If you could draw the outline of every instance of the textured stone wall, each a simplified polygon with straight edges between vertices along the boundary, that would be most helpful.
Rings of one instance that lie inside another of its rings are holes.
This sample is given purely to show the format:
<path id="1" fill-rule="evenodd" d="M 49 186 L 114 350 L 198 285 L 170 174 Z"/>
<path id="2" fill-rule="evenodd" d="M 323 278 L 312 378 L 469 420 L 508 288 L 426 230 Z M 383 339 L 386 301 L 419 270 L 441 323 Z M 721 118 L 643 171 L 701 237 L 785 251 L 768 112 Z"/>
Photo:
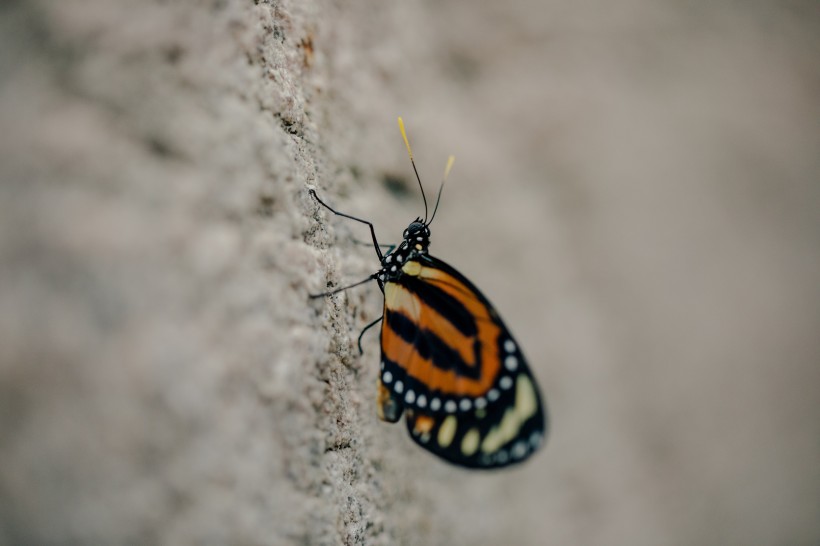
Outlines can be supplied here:
<path id="1" fill-rule="evenodd" d="M 470 544 L 815 544 L 820 541 L 819 338 L 820 233 L 819 18 L 813 2 L 695 4 L 662 0 L 614 3 L 514 2 L 144 1 L 30 1 L 0 5 L 0 544 Z M 403 429 L 375 419 L 376 335 L 367 336 L 361 358 L 354 345 L 360 328 L 380 315 L 381 298 L 375 287 L 359 288 L 326 300 L 308 300 L 307 293 L 365 278 L 377 265 L 363 228 L 329 216 L 306 195 L 310 184 L 342 210 L 373 219 L 384 242 L 393 242 L 422 205 L 394 122 L 404 114 L 423 178 L 432 193 L 448 153 L 458 156 L 433 232 L 433 251 L 469 275 L 492 299 L 522 342 L 550 406 L 554 428 L 544 451 L 519 469 L 480 475 L 447 466 L 415 447 Z"/>

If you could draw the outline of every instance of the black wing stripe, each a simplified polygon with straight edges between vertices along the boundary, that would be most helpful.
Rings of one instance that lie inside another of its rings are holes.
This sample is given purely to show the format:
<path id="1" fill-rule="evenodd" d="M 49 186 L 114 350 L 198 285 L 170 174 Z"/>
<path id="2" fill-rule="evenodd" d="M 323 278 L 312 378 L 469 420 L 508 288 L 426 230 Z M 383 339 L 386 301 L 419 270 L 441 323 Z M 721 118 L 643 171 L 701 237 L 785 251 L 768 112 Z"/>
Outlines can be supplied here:
<path id="1" fill-rule="evenodd" d="M 470 298 L 476 299 L 480 299 L 475 293 L 467 290 L 462 286 L 439 279 L 425 279 L 429 286 L 437 286 L 438 285 L 450 287 Z M 470 318 L 474 323 L 485 322 L 499 324 L 499 319 L 493 306 L 487 302 L 485 302 L 489 315 L 488 317 L 478 317 L 471 314 Z"/>
<path id="2" fill-rule="evenodd" d="M 385 315 L 386 325 L 402 339 L 413 345 L 420 357 L 431 361 L 436 367 L 445 371 L 453 370 L 457 375 L 477 380 L 481 377 L 482 367 L 480 341 L 475 337 L 473 348 L 477 361 L 475 365 L 470 365 L 465 362 L 459 353 L 434 333 L 427 330 L 420 329 L 416 323 L 398 311 L 388 311 Z"/>
<path id="3" fill-rule="evenodd" d="M 474 317 L 463 303 L 437 286 L 427 281 L 422 281 L 412 277 L 404 277 L 399 282 L 417 296 L 422 302 L 444 317 L 458 330 L 466 337 L 475 337 L 478 332 Z"/>

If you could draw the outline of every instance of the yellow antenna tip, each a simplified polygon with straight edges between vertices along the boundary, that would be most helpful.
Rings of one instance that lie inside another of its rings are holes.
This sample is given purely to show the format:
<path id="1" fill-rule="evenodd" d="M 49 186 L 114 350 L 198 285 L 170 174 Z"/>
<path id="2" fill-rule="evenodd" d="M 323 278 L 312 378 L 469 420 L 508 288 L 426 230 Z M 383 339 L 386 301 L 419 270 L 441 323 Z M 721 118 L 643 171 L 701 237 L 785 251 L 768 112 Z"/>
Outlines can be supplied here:
<path id="1" fill-rule="evenodd" d="M 406 134 L 405 128 L 403 120 L 400 115 L 398 118 L 398 123 L 399 127 L 411 161 L 413 160 L 413 155 L 408 138 Z"/>
<path id="2" fill-rule="evenodd" d="M 448 177 L 454 163 L 455 159 L 454 155 L 450 155 L 447 162 L 444 175 L 444 179 L 445 181 Z"/>

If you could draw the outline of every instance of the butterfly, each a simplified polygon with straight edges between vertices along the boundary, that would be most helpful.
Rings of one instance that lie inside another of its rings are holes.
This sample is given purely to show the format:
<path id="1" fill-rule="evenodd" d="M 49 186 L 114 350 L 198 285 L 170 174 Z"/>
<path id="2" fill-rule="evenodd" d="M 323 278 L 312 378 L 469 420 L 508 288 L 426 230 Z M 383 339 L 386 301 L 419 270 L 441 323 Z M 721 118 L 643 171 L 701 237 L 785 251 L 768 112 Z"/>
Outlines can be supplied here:
<path id="1" fill-rule="evenodd" d="M 432 217 L 427 221 L 427 202 L 402 120 L 399 116 L 399 127 L 424 200 L 425 219 L 417 218 L 404 230 L 402 243 L 390 246 L 383 255 L 371 222 L 337 211 L 322 201 L 313 189 L 308 190 L 315 200 L 334 214 L 368 225 L 381 268 L 364 281 L 310 297 L 326 296 L 375 280 L 384 295 L 383 316 L 364 328 L 359 338 L 359 350 L 364 332 L 381 321 L 381 361 L 377 389 L 377 415 L 385 422 L 396 423 L 404 413 L 409 435 L 418 445 L 450 463 L 467 468 L 488 469 L 508 466 L 525 460 L 542 445 L 546 432 L 546 412 L 535 380 L 520 347 L 489 300 L 464 276 L 451 266 L 429 254 L 430 230 L 454 157 L 449 158 Z"/>

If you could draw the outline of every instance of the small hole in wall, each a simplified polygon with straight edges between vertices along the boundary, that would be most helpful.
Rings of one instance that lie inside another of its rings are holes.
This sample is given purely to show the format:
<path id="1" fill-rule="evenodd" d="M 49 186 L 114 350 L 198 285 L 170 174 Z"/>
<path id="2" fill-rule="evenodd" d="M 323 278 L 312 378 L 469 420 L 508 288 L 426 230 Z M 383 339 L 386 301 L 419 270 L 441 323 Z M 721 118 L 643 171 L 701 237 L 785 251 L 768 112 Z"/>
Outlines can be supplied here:
<path id="1" fill-rule="evenodd" d="M 271 196 L 265 195 L 261 195 L 259 199 L 256 211 L 260 216 L 271 217 L 273 214 L 273 208 L 275 203 L 275 199 Z"/>

